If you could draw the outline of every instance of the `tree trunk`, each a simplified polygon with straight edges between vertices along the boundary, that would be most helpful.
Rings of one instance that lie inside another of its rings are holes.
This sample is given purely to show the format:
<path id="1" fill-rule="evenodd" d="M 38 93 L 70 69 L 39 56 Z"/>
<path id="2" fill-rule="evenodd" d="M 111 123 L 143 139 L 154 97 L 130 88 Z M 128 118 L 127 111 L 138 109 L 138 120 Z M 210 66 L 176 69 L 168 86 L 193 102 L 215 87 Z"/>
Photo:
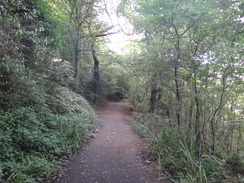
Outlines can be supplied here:
<path id="1" fill-rule="evenodd" d="M 200 148 L 201 140 L 200 123 L 201 107 L 200 100 L 197 87 L 197 66 L 193 59 L 192 61 L 193 69 L 193 83 L 194 99 L 196 109 L 195 116 L 195 121 L 194 128 L 195 126 L 194 133 L 195 131 L 196 144 L 197 148 L 196 153 L 198 155 L 200 155 Z"/>
<path id="2" fill-rule="evenodd" d="M 94 99 L 94 103 L 97 103 L 97 101 L 99 94 L 99 85 L 100 79 L 99 66 L 99 62 L 96 52 L 94 44 L 91 44 L 92 54 L 94 62 L 93 78 L 94 80 L 93 87 Z"/>
<path id="3" fill-rule="evenodd" d="M 197 148 L 197 152 L 198 156 L 200 152 L 200 142 L 201 138 L 200 131 L 200 113 L 201 115 L 200 110 L 200 102 L 198 97 L 198 93 L 196 83 L 196 77 L 194 73 L 194 86 L 195 98 L 194 96 L 196 108 L 195 121 L 195 132 L 196 138 Z"/>
<path id="4" fill-rule="evenodd" d="M 156 91 L 158 92 L 157 101 L 157 107 L 160 103 L 162 98 L 162 88 L 160 88 Z"/>
<path id="5" fill-rule="evenodd" d="M 149 112 L 152 113 L 156 110 L 157 106 L 157 93 L 158 93 L 157 89 L 155 85 L 154 85 L 152 86 L 151 87 L 151 92 L 150 103 L 150 107 Z"/>
<path id="6" fill-rule="evenodd" d="M 158 105 L 161 100 L 162 96 L 162 89 L 157 87 L 159 86 L 158 85 L 156 80 L 157 76 L 157 74 L 154 74 L 151 81 L 152 81 L 151 88 L 150 106 L 149 111 L 151 113 L 155 112 L 156 108 L 157 110 Z"/>
<path id="7" fill-rule="evenodd" d="M 189 125 L 188 125 L 190 130 L 192 130 L 192 127 L 193 123 L 192 125 L 193 121 L 192 118 L 193 120 L 193 111 L 194 105 L 194 101 L 191 100 L 191 103 L 189 113 Z"/>
<path id="8" fill-rule="evenodd" d="M 177 66 L 178 68 L 177 64 L 179 63 L 176 63 L 176 66 L 174 68 L 175 84 L 176 94 L 177 105 L 176 103 L 176 111 L 177 123 L 179 127 L 181 124 L 181 116 L 180 118 L 181 112 L 181 100 L 179 87 L 178 76 L 178 70 Z"/>
<path id="9" fill-rule="evenodd" d="M 217 130 L 216 126 L 217 126 L 215 121 L 216 115 L 217 117 L 218 112 L 222 106 L 224 98 L 224 94 L 226 89 L 226 73 L 230 66 L 229 66 L 224 70 L 222 78 L 222 89 L 219 103 L 217 107 L 213 112 L 213 114 L 210 120 L 211 129 L 212 135 L 212 149 L 213 153 L 215 151 L 216 135 L 216 128 Z"/>
<path id="10" fill-rule="evenodd" d="M 80 54 L 79 49 L 79 41 L 77 40 L 75 41 L 74 42 L 74 71 L 75 87 L 75 92 L 78 93 L 79 91 L 79 83 L 80 85 L 79 80 L 79 52 Z"/>

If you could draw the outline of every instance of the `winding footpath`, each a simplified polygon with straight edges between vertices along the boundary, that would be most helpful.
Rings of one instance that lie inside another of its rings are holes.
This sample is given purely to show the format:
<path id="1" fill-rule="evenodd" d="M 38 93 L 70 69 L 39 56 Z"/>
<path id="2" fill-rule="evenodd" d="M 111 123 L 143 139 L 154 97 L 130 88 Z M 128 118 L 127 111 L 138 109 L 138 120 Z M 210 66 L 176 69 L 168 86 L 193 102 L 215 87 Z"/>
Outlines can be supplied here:
<path id="1" fill-rule="evenodd" d="M 158 173 L 150 171 L 142 159 L 141 151 L 143 150 L 143 141 L 136 135 L 132 131 L 128 122 L 129 118 L 130 108 L 122 103 L 112 102 L 108 102 L 107 104 L 99 108 L 102 127 L 96 135 L 96 137 L 79 152 L 70 163 L 64 173 L 64 175 L 52 182 L 55 183 L 160 183 L 158 182 L 169 183 L 169 181 L 163 180 L 159 181 L 158 177 L 159 177 Z"/>

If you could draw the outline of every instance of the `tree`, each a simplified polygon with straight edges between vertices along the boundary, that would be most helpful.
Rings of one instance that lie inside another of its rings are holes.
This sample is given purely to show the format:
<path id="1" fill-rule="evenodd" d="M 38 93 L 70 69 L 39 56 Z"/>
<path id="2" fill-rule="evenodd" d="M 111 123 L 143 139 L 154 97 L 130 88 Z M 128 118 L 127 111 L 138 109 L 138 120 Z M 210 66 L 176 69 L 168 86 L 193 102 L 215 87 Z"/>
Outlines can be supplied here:
<path id="1" fill-rule="evenodd" d="M 212 156 L 230 159 L 231 165 L 233 165 L 242 158 L 244 150 L 241 144 L 244 140 L 243 133 L 242 117 L 243 113 L 238 104 L 243 101 L 243 95 L 239 89 L 243 86 L 243 77 L 240 73 L 243 58 L 240 46 L 243 42 L 243 22 L 240 18 L 243 11 L 243 2 L 229 0 L 225 1 L 181 0 L 176 1 L 164 0 L 147 1 L 143 0 L 123 0 L 120 6 L 120 12 L 129 19 L 142 39 L 137 42 L 141 49 L 131 57 L 134 73 L 130 76 L 134 79 L 130 81 L 132 105 L 138 103 L 139 110 L 152 112 L 143 119 L 139 116 L 138 130 L 144 125 L 154 134 L 150 146 L 150 153 L 155 155 L 161 165 L 165 165 L 164 169 L 175 170 L 180 169 L 182 165 L 181 159 L 187 154 L 196 162 L 203 164 L 201 157 Z M 191 172 L 194 168 L 191 167 L 189 171 L 182 170 L 177 176 L 182 175 L 182 179 L 186 179 L 186 182 L 191 182 L 188 176 L 189 172 L 192 181 L 203 181 L 197 178 L 198 175 Z M 178 167 L 174 165 L 176 161 L 180 162 Z M 240 154 L 233 153 L 234 151 Z"/>
<path id="2" fill-rule="evenodd" d="M 69 57 L 65 57 L 74 64 L 74 77 L 76 81 L 75 88 L 75 92 L 80 92 L 80 81 L 79 68 L 82 68 L 81 61 L 81 57 L 83 52 L 90 51 L 89 43 L 88 37 L 89 39 L 89 33 L 88 26 L 90 22 L 94 21 L 97 13 L 94 8 L 97 1 L 95 0 L 87 1 L 81 0 L 75 1 L 77 0 L 70 0 L 66 1 L 62 0 L 58 0 L 54 1 L 50 1 L 51 5 L 56 8 L 57 14 L 61 20 L 62 18 L 64 22 L 62 27 L 65 31 L 64 32 L 65 37 L 64 42 L 65 46 L 63 50 L 65 54 L 65 49 L 69 48 L 72 53 Z"/>
<path id="3" fill-rule="evenodd" d="M 97 50 L 98 46 L 96 46 L 98 38 L 101 38 L 114 33 L 109 32 L 112 28 L 99 21 L 97 17 L 100 12 L 101 6 L 97 0 L 86 1 L 82 0 L 75 1 L 73 0 L 66 1 L 58 0 L 54 2 L 50 2 L 53 6 L 58 7 L 57 11 L 60 13 L 59 17 L 64 19 L 64 25 L 63 29 L 66 30 L 64 34 L 66 37 L 64 41 L 64 47 L 61 51 L 61 55 L 66 59 L 71 60 L 74 64 L 74 77 L 76 81 L 75 88 L 75 92 L 82 93 L 82 84 L 84 88 L 85 83 L 81 83 L 81 77 L 83 77 L 83 73 L 81 71 L 85 72 L 84 67 L 86 60 L 90 61 L 93 60 L 93 82 L 92 91 L 94 94 L 94 103 L 96 103 L 96 99 L 99 95 L 99 82 L 100 78 L 99 69 L 99 59 L 97 54 Z M 70 54 L 66 51 L 68 50 L 73 53 L 69 56 L 65 56 L 65 54 Z M 95 8 L 100 7 L 97 9 Z"/>
<path id="4" fill-rule="evenodd" d="M 187 124 L 194 133 L 199 148 L 203 142 L 207 140 L 207 128 L 211 128 L 212 143 L 213 147 L 216 140 L 216 133 L 219 123 L 213 122 L 220 110 L 227 101 L 225 100 L 226 80 L 229 76 L 228 67 L 234 68 L 234 66 L 220 61 L 222 59 L 228 62 L 232 60 L 230 57 L 221 58 L 221 56 L 216 54 L 218 51 L 217 47 L 225 42 L 229 42 L 229 44 L 236 44 L 232 41 L 239 37 L 241 24 L 237 19 L 240 12 L 238 6 L 242 6 L 240 2 L 232 1 L 198 1 L 194 0 L 182 1 L 146 1 L 140 0 L 134 1 L 124 0 L 121 4 L 120 10 L 131 22 L 134 26 L 136 31 L 143 36 L 144 47 L 148 48 L 141 51 L 147 51 L 147 54 L 142 54 L 149 70 L 152 74 L 147 77 L 151 84 L 151 97 L 148 97 L 151 106 L 149 111 L 156 111 L 156 106 L 157 96 L 166 95 L 172 100 L 166 111 L 171 114 L 172 121 L 176 123 L 179 129 Z M 210 94 L 204 92 L 213 87 L 210 83 L 218 83 L 219 90 L 215 92 L 216 101 L 210 105 L 204 102 Z M 167 72 L 168 77 L 165 78 L 163 72 L 167 68 L 169 68 Z M 162 87 L 166 87 L 167 94 L 162 92 Z M 216 59 L 217 65 L 213 65 L 212 59 Z M 157 82 L 157 78 L 160 78 L 160 82 Z M 213 77 L 217 79 L 212 82 Z M 169 82 L 164 80 L 169 78 Z M 167 86 L 161 84 L 168 83 Z M 154 64 L 159 62 L 163 64 Z M 149 57 L 153 58 L 148 61 Z M 208 60 L 211 64 L 207 64 Z M 237 52 L 240 52 L 239 47 Z M 160 94 L 155 94 L 159 91 Z M 172 97 L 172 90 L 174 95 Z M 239 32 L 239 34 L 234 33 Z"/>

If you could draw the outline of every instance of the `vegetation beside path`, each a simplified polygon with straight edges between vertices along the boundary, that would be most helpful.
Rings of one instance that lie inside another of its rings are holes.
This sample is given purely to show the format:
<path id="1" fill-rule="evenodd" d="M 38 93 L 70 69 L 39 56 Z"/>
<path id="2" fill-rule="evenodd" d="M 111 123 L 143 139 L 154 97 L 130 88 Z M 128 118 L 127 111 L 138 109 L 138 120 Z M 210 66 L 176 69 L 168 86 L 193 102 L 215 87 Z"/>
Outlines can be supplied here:
<path id="1" fill-rule="evenodd" d="M 0 160 L 0 176 L 2 181 L 21 183 L 22 182 L 41 182 L 53 172 L 57 169 L 59 158 L 70 154 L 82 145 L 84 141 L 90 137 L 96 119 L 96 115 L 85 99 L 64 87 L 58 88 L 55 95 L 48 94 L 39 88 L 38 92 L 34 92 L 37 86 L 33 87 L 31 90 L 31 98 L 27 98 L 32 101 L 32 105 L 24 106 L 16 106 L 0 111 L 0 130 L 1 134 L 0 139 L 1 142 L 0 147 L 1 151 Z M 34 96 L 35 100 L 32 99 Z"/>
<path id="2" fill-rule="evenodd" d="M 133 129 L 148 139 L 148 154 L 157 161 L 163 171 L 171 175 L 176 181 L 187 182 L 236 182 L 244 180 L 244 109 L 243 46 L 244 42 L 243 17 L 244 4 L 242 0 L 156 0 L 150 1 L 144 0 L 84 0 L 0 0 L 0 182 L 42 182 L 56 167 L 56 160 L 70 153 L 82 144 L 88 137 L 95 120 L 95 115 L 88 102 L 96 105 L 108 99 L 112 101 L 126 99 L 136 110 L 144 113 L 136 115 Z M 130 41 L 124 41 L 119 53 L 115 53 L 109 45 L 111 35 L 121 37 L 122 33 L 133 34 Z M 118 22 L 112 22 L 117 15 Z M 127 25 L 122 24 L 129 21 Z"/>
<path id="3" fill-rule="evenodd" d="M 150 162 L 156 161 L 163 173 L 174 182 L 189 183 L 223 182 L 234 183 L 241 183 L 243 180 L 241 173 L 243 169 L 242 159 L 231 159 L 220 152 L 216 153 L 211 153 L 203 145 L 200 150 L 197 147 L 194 138 L 192 138 L 192 134 L 186 133 L 186 129 L 182 127 L 179 131 L 178 127 L 172 128 L 169 123 L 168 119 L 158 114 L 146 113 L 134 113 L 133 121 L 130 121 L 133 131 L 145 139 L 146 145 L 144 154 L 145 153 Z"/>

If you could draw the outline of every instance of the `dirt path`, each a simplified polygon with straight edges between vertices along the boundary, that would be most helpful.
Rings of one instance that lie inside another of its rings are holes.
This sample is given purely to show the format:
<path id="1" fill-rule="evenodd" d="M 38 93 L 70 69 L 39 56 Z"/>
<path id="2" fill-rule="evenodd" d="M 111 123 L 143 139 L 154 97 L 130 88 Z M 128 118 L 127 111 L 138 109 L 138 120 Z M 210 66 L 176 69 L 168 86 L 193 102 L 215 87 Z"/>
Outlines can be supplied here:
<path id="1" fill-rule="evenodd" d="M 149 171 L 141 158 L 141 154 L 143 143 L 141 139 L 132 132 L 129 125 L 127 124 L 129 116 L 129 107 L 123 104 L 115 102 L 110 102 L 99 109 L 102 122 L 102 127 L 93 140 L 80 152 L 77 155 L 72 161 L 62 177 L 53 182 L 56 183 L 158 183 L 157 176 Z M 166 183 L 167 181 L 159 181 Z"/>

